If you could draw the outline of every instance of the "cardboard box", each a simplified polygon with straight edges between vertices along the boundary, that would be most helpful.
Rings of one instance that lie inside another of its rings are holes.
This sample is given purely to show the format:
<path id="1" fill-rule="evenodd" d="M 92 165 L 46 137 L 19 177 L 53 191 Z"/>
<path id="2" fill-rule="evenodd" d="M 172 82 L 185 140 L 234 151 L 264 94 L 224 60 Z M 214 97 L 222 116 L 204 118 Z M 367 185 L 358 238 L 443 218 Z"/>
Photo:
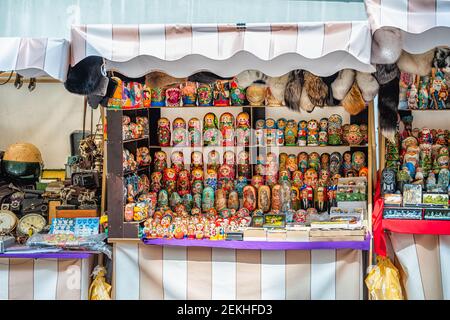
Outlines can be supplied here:
<path id="1" fill-rule="evenodd" d="M 266 241 L 266 233 L 265 229 L 261 228 L 247 228 L 244 232 L 244 241 Z"/>
<path id="2" fill-rule="evenodd" d="M 309 239 L 309 230 L 305 229 L 307 230 L 287 230 L 286 233 L 286 241 L 291 241 L 295 242 L 295 241 L 299 242 L 308 241 Z"/>
<path id="3" fill-rule="evenodd" d="M 287 234 L 286 230 L 268 230 L 266 234 L 266 237 L 267 241 L 286 241 L 287 235 Z"/>

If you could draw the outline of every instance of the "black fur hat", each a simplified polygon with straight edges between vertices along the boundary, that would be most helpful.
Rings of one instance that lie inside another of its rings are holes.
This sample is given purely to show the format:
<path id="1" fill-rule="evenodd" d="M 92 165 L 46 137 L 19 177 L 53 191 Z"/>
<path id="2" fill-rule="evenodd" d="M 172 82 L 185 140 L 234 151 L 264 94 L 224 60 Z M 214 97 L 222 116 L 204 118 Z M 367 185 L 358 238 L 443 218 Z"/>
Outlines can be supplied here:
<path id="1" fill-rule="evenodd" d="M 103 68 L 103 58 L 96 56 L 89 56 L 84 59 L 74 66 L 75 67 L 69 66 L 68 72 L 67 79 L 64 83 L 65 88 L 72 93 L 83 95 L 89 95 L 96 91 L 101 84 L 105 79 L 105 74 Z"/>
<path id="2" fill-rule="evenodd" d="M 389 141 L 394 141 L 398 123 L 398 115 L 399 93 L 399 85 L 400 79 L 398 76 L 386 83 L 380 85 L 378 95 L 379 97 L 378 104 L 380 119 L 380 126 L 381 132 Z"/>
<path id="3" fill-rule="evenodd" d="M 88 103 L 91 107 L 95 109 L 97 108 L 99 104 L 104 107 L 107 107 L 109 99 L 110 98 L 112 97 L 118 85 L 118 82 L 110 77 L 107 78 L 107 83 L 106 88 L 102 88 L 102 93 L 98 94 L 94 94 L 88 95 L 87 100 L 88 98 Z"/>

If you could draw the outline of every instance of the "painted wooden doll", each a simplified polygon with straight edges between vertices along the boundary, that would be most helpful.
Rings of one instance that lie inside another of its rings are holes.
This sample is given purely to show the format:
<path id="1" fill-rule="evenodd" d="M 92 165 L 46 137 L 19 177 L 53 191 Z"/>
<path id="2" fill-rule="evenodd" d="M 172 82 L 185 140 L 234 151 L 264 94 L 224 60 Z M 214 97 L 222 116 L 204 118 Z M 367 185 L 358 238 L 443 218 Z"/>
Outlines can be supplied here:
<path id="1" fill-rule="evenodd" d="M 320 166 L 320 155 L 316 152 L 312 152 L 309 156 L 308 162 L 308 166 L 309 168 L 313 168 L 314 170 L 318 171 L 321 169 Z"/>
<path id="2" fill-rule="evenodd" d="M 238 158 L 238 176 L 243 176 L 249 179 L 251 175 L 251 171 L 249 155 L 248 151 L 243 150 L 239 153 Z"/>
<path id="3" fill-rule="evenodd" d="M 307 144 L 308 131 L 307 127 L 307 123 L 305 120 L 301 120 L 298 124 L 297 137 L 297 145 L 300 146 L 306 146 Z"/>
<path id="4" fill-rule="evenodd" d="M 203 171 L 204 164 L 203 163 L 203 153 L 200 151 L 193 151 L 191 154 L 191 164 L 190 166 L 191 170 L 197 169 L 201 169 Z"/>
<path id="5" fill-rule="evenodd" d="M 259 175 L 265 176 L 265 157 L 263 154 L 259 154 L 258 156 L 257 154 L 257 159 L 255 167 L 255 171 L 254 174 Z"/>
<path id="6" fill-rule="evenodd" d="M 219 167 L 218 176 L 218 188 L 222 188 L 226 190 L 228 192 L 234 189 L 234 182 L 235 176 L 233 171 L 234 171 L 229 165 L 225 164 L 224 164 Z"/>
<path id="7" fill-rule="evenodd" d="M 437 109 L 441 110 L 446 108 L 446 103 L 448 96 L 448 88 L 443 72 L 438 69 L 437 70 L 433 68 L 432 75 L 432 79 L 430 85 L 429 93 L 430 97 L 430 109 Z"/>
<path id="8" fill-rule="evenodd" d="M 162 173 L 167 166 L 167 154 L 163 151 L 156 151 L 154 155 L 154 162 L 153 171 L 157 171 Z"/>
<path id="9" fill-rule="evenodd" d="M 300 209 L 300 192 L 298 187 L 294 186 L 292 186 L 291 189 L 291 209 L 296 211 Z"/>
<path id="10" fill-rule="evenodd" d="M 180 196 L 183 196 L 189 193 L 190 193 L 191 189 L 190 180 L 190 175 L 188 170 L 183 169 L 178 173 L 177 186 L 177 191 Z"/>
<path id="11" fill-rule="evenodd" d="M 149 135 L 149 122 L 147 117 L 139 116 L 137 116 L 136 119 L 136 124 L 141 125 L 143 128 L 143 134 L 145 135 Z"/>
<path id="12" fill-rule="evenodd" d="M 150 189 L 153 192 L 159 192 L 162 188 L 162 172 L 156 171 L 154 172 L 152 172 L 150 180 L 151 180 Z"/>
<path id="13" fill-rule="evenodd" d="M 180 204 L 181 204 L 182 200 L 181 196 L 175 191 L 174 192 L 170 194 L 169 202 L 171 210 L 175 210 L 176 207 Z"/>
<path id="14" fill-rule="evenodd" d="M 332 114 L 328 119 L 328 144 L 331 145 L 341 145 L 342 143 L 342 123 L 343 121 L 341 116 L 337 114 Z"/>
<path id="15" fill-rule="evenodd" d="M 158 124 L 157 133 L 159 146 L 163 147 L 167 147 L 170 146 L 171 139 L 170 122 L 167 118 L 163 117 L 158 120 Z"/>
<path id="16" fill-rule="evenodd" d="M 201 194 L 199 193 L 193 194 L 193 208 L 196 208 L 201 209 L 202 207 L 202 202 L 203 192 L 203 188 Z"/>
<path id="17" fill-rule="evenodd" d="M 264 104 L 266 93 L 266 87 L 265 85 L 257 84 L 253 84 L 246 88 L 246 97 L 248 101 L 251 106 L 260 106 Z"/>
<path id="18" fill-rule="evenodd" d="M 342 172 L 344 176 L 346 176 L 348 171 L 352 168 L 352 156 L 351 152 L 347 151 L 343 154 Z"/>
<path id="19" fill-rule="evenodd" d="M 202 83 L 203 84 L 198 84 L 197 93 L 198 105 L 201 106 L 210 106 L 212 105 L 213 97 L 213 90 L 211 85 L 210 84 Z"/>
<path id="20" fill-rule="evenodd" d="M 299 188 L 303 185 L 303 173 L 299 170 L 297 170 L 292 173 L 292 186 Z"/>
<path id="21" fill-rule="evenodd" d="M 287 159 L 286 166 L 287 172 L 288 170 L 291 174 L 292 173 L 298 169 L 297 156 L 294 154 L 290 154 Z"/>
<path id="22" fill-rule="evenodd" d="M 231 113 L 227 112 L 221 115 L 219 121 L 219 130 L 221 131 L 222 137 L 222 145 L 225 146 L 233 146 L 235 145 L 234 138 L 235 140 L 235 136 L 234 121 L 235 123 L 234 117 Z"/>
<path id="23" fill-rule="evenodd" d="M 136 149 L 136 160 L 138 165 L 141 166 L 148 166 L 151 162 L 151 158 L 149 149 L 146 147 L 141 147 Z"/>
<path id="24" fill-rule="evenodd" d="M 173 151 L 171 155 L 171 167 L 176 170 L 177 175 L 181 170 L 185 169 L 184 162 L 184 156 L 182 151 Z"/>
<path id="25" fill-rule="evenodd" d="M 207 169 L 204 181 L 204 186 L 206 187 L 210 187 L 214 190 L 216 190 L 218 182 L 218 175 L 216 170 L 212 169 Z"/>
<path id="26" fill-rule="evenodd" d="M 220 156 L 219 152 L 215 150 L 211 150 L 208 154 L 207 161 L 207 169 L 213 169 L 217 171 L 219 169 L 220 165 Z"/>
<path id="27" fill-rule="evenodd" d="M 166 101 L 165 93 L 165 89 L 163 88 L 157 87 L 151 89 L 151 106 L 154 107 L 158 107 L 165 106 L 165 99 Z"/>
<path id="28" fill-rule="evenodd" d="M 230 82 L 230 93 L 231 105 L 236 106 L 240 106 L 245 105 L 246 101 L 245 92 L 245 88 L 239 87 L 238 83 L 234 80 Z"/>
<path id="29" fill-rule="evenodd" d="M 165 189 L 166 189 L 170 196 L 173 192 L 177 191 L 176 190 L 177 176 L 177 173 L 175 169 L 171 168 L 166 168 L 164 171 L 163 176 L 163 180 Z"/>
<path id="30" fill-rule="evenodd" d="M 217 80 L 214 84 L 214 89 L 213 93 L 214 97 L 214 106 L 229 106 L 230 102 L 229 82 L 225 80 Z"/>
<path id="31" fill-rule="evenodd" d="M 199 119 L 194 117 L 195 118 L 191 118 L 188 122 L 188 145 L 192 147 L 198 147 L 202 145 L 201 142 L 202 137 L 201 128 L 201 124 Z"/>
<path id="32" fill-rule="evenodd" d="M 298 129 L 297 124 L 295 120 L 291 119 L 292 120 L 288 120 L 286 125 L 285 132 L 285 145 L 288 146 L 296 146 L 296 141 L 298 133 Z"/>
<path id="33" fill-rule="evenodd" d="M 249 146 L 250 134 L 250 117 L 248 113 L 246 112 L 242 112 L 237 115 L 236 120 L 236 132 L 235 130 L 237 146 Z"/>
<path id="34" fill-rule="evenodd" d="M 313 201 L 312 200 L 312 189 L 310 186 L 306 185 L 304 185 L 300 190 L 300 209 L 304 210 L 308 210 L 308 209 L 313 207 L 314 205 Z"/>
<path id="35" fill-rule="evenodd" d="M 262 146 L 264 145 L 265 129 L 265 120 L 263 119 L 258 119 L 255 124 L 255 138 L 254 145 L 258 146 Z M 284 131 L 283 133 L 283 138 L 284 136 Z"/>
<path id="36" fill-rule="evenodd" d="M 172 126 L 173 129 L 172 134 L 172 145 L 175 146 L 187 146 L 187 138 L 186 123 L 184 119 L 180 118 L 177 118 L 173 121 Z"/>
<path id="37" fill-rule="evenodd" d="M 208 113 L 204 116 L 203 125 L 203 141 L 205 146 L 221 146 L 222 144 L 222 137 L 221 133 L 218 128 L 218 123 L 216 115 L 213 113 Z"/>
<path id="38" fill-rule="evenodd" d="M 195 82 L 189 82 L 189 81 L 182 84 L 181 85 L 181 91 L 183 106 L 189 107 L 196 106 L 197 96 L 197 83 Z"/>
<path id="39" fill-rule="evenodd" d="M 318 146 L 318 124 L 317 120 L 311 119 L 310 121 L 309 119 L 307 126 L 308 132 L 307 145 L 310 146 Z"/>
<path id="40" fill-rule="evenodd" d="M 309 155 L 305 152 L 300 152 L 298 155 L 298 169 L 304 174 L 308 168 L 309 159 Z"/>
<path id="41" fill-rule="evenodd" d="M 229 150 L 227 151 L 225 151 L 223 155 L 223 165 L 228 165 L 231 171 L 230 174 L 230 176 L 235 177 L 236 173 L 235 169 L 236 165 L 235 153 L 233 151 Z"/>
<path id="42" fill-rule="evenodd" d="M 285 134 L 286 126 L 287 122 L 285 118 L 281 118 L 277 120 L 277 145 L 280 146 L 284 146 L 285 144 Z"/>
<path id="43" fill-rule="evenodd" d="M 319 172 L 319 176 L 318 185 L 321 186 L 326 187 L 329 185 L 330 181 L 330 174 L 328 170 L 326 169 L 321 169 Z"/>
<path id="44" fill-rule="evenodd" d="M 305 184 L 310 186 L 314 189 L 317 185 L 318 181 L 318 175 L 316 170 L 312 168 L 311 168 L 307 170 L 304 175 L 304 180 Z"/>
<path id="45" fill-rule="evenodd" d="M 169 204 L 169 198 L 168 191 L 165 189 L 163 189 L 159 191 L 158 196 L 158 208 L 165 209 L 163 208 L 168 208 Z"/>
<path id="46" fill-rule="evenodd" d="M 366 166 L 366 159 L 365 154 L 361 151 L 357 151 L 352 154 L 352 168 L 358 171 L 362 168 Z"/>
<path id="47" fill-rule="evenodd" d="M 181 91 L 178 85 L 176 86 L 171 87 L 167 89 L 165 94 L 166 96 L 166 106 L 171 107 L 179 107 L 181 104 L 181 95 L 182 97 Z"/>
<path id="48" fill-rule="evenodd" d="M 215 191 L 215 209 L 219 212 L 224 209 L 227 208 L 227 192 L 223 189 L 219 189 Z"/>
<path id="49" fill-rule="evenodd" d="M 257 201 L 257 195 L 255 187 L 252 186 L 252 185 L 248 185 L 244 187 L 243 193 L 243 197 L 244 201 L 243 202 L 243 207 L 252 212 L 256 209 Z"/>
<path id="50" fill-rule="evenodd" d="M 320 165 L 321 169 L 324 169 L 329 170 L 330 162 L 330 154 L 328 153 L 323 153 L 320 157 Z"/>
<path id="51" fill-rule="evenodd" d="M 261 175 L 253 175 L 251 179 L 251 185 L 255 187 L 257 189 L 263 185 L 264 185 L 264 177 Z"/>
<path id="52" fill-rule="evenodd" d="M 342 155 L 338 152 L 332 152 L 330 156 L 330 166 L 329 168 L 331 175 L 341 172 L 342 162 Z"/>
<path id="53" fill-rule="evenodd" d="M 315 206 L 314 206 L 318 212 L 319 213 L 323 213 L 328 212 L 329 208 L 328 209 L 327 193 L 326 188 L 322 186 L 317 188 L 315 204 Z"/>
<path id="54" fill-rule="evenodd" d="M 239 176 L 235 185 L 235 189 L 237 192 L 240 200 L 241 199 L 243 198 L 243 190 L 246 185 L 248 185 L 248 180 L 246 177 L 240 176 Z"/>
<path id="55" fill-rule="evenodd" d="M 267 118 L 265 124 L 265 131 L 264 144 L 267 146 L 276 146 L 277 127 L 276 124 L 275 120 L 271 118 Z"/>
<path id="56" fill-rule="evenodd" d="M 215 196 L 214 189 L 210 187 L 206 187 L 203 191 L 202 202 L 202 211 L 205 213 L 209 211 L 210 209 L 214 208 L 215 198 Z"/>
<path id="57" fill-rule="evenodd" d="M 235 210 L 238 210 L 239 208 L 240 203 L 239 202 L 239 196 L 237 191 L 231 191 L 229 194 L 227 204 L 227 208 Z"/>
<path id="58" fill-rule="evenodd" d="M 281 185 L 279 184 L 275 184 L 272 188 L 271 206 L 272 210 L 272 211 L 276 212 L 280 211 L 282 206 L 281 199 Z"/>
<path id="59" fill-rule="evenodd" d="M 279 154 L 279 170 L 286 170 L 286 167 L 288 159 L 288 154 L 284 152 L 283 152 Z"/>
<path id="60" fill-rule="evenodd" d="M 265 183 L 270 186 L 272 186 L 277 183 L 278 179 L 278 172 L 279 170 L 278 165 L 277 156 L 274 152 L 269 152 L 267 155 L 266 159 L 265 174 Z"/>
<path id="61" fill-rule="evenodd" d="M 258 190 L 258 209 L 262 210 L 265 213 L 269 211 L 270 211 L 271 205 L 271 191 L 269 186 L 263 185 L 265 186 L 261 186 Z"/>

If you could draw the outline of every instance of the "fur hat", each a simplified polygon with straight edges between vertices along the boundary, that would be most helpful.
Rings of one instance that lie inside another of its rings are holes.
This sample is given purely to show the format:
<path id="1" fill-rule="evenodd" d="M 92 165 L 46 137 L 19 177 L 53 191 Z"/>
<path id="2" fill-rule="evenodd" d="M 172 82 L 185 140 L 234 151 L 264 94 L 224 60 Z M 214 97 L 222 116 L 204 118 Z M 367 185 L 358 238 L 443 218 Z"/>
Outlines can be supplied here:
<path id="1" fill-rule="evenodd" d="M 376 65 L 376 72 L 374 73 L 373 74 L 379 84 L 380 85 L 385 84 L 391 81 L 395 78 L 400 76 L 400 71 L 397 66 L 398 65 L 394 63 L 392 64 L 380 64 Z"/>
<path id="2" fill-rule="evenodd" d="M 256 82 L 261 83 L 265 83 L 268 79 L 268 77 L 263 73 L 259 71 L 253 70 L 247 70 L 238 74 L 235 79 L 239 86 L 243 88 L 246 88 L 252 84 Z"/>
<path id="3" fill-rule="evenodd" d="M 284 96 L 287 83 L 289 79 L 289 73 L 279 77 L 268 77 L 267 82 L 268 87 L 269 85 L 270 91 L 273 96 L 277 101 L 284 102 Z"/>
<path id="4" fill-rule="evenodd" d="M 96 92 L 93 93 L 87 97 L 88 103 L 91 107 L 95 109 L 97 108 L 99 104 L 103 106 L 103 107 L 107 107 L 109 98 L 111 98 L 113 95 L 118 85 L 117 81 L 110 77 L 106 79 L 108 80 L 106 86 L 102 86 L 102 92 L 100 93 L 101 92 L 96 93 Z"/>
<path id="5" fill-rule="evenodd" d="M 303 70 L 293 70 L 288 75 L 288 80 L 285 88 L 284 97 L 285 102 L 288 108 L 295 111 L 300 111 L 300 103 L 302 92 L 304 78 L 303 77 Z"/>
<path id="6" fill-rule="evenodd" d="M 433 61 L 435 54 L 435 49 L 433 49 L 421 54 L 411 54 L 405 51 L 403 51 L 397 63 L 398 66 L 401 71 L 418 75 L 423 76 L 429 75 L 431 72 Z"/>
<path id="7" fill-rule="evenodd" d="M 361 91 L 363 98 L 366 102 L 373 100 L 376 95 L 377 95 L 379 87 L 379 85 L 377 81 L 374 76 L 373 76 L 369 73 L 365 73 L 357 71 L 356 76 L 356 80 L 357 84 Z"/>
<path id="8" fill-rule="evenodd" d="M 315 106 L 311 101 L 309 97 L 309 95 L 305 87 L 306 86 L 303 86 L 301 95 L 300 100 L 300 108 L 309 113 L 313 111 L 315 107 Z"/>
<path id="9" fill-rule="evenodd" d="M 433 62 L 434 67 L 438 69 L 442 69 L 445 73 L 450 73 L 450 48 L 438 47 L 435 52 L 435 56 Z"/>
<path id="10" fill-rule="evenodd" d="M 309 99 L 313 105 L 322 107 L 325 103 L 326 99 L 328 95 L 328 89 L 327 85 L 323 82 L 321 78 L 305 70 L 304 75 L 304 87 L 308 93 Z"/>
<path id="11" fill-rule="evenodd" d="M 378 105 L 380 120 L 380 127 L 382 135 L 386 137 L 388 140 L 393 141 L 395 140 L 395 135 L 397 130 L 398 116 L 399 92 L 399 77 L 397 77 L 388 82 L 380 85 L 378 96 Z"/>
<path id="12" fill-rule="evenodd" d="M 151 88 L 161 88 L 172 85 L 173 84 L 185 82 L 188 79 L 184 78 L 175 78 L 162 72 L 155 71 L 150 73 L 146 75 L 145 79 L 146 85 L 150 87 Z"/>
<path id="13" fill-rule="evenodd" d="M 375 64 L 391 64 L 396 62 L 399 58 L 402 52 L 403 36 L 402 32 L 396 28 L 390 27 L 383 27 L 375 32 L 372 39 L 371 56 L 371 62 Z"/>
<path id="14" fill-rule="evenodd" d="M 89 56 L 82 60 L 73 67 L 69 66 L 67 78 L 64 84 L 65 87 L 69 92 L 82 95 L 89 95 L 93 93 L 102 83 L 104 84 L 107 79 L 106 77 L 106 73 L 103 67 L 103 58 L 96 56 Z"/>
<path id="15" fill-rule="evenodd" d="M 187 80 L 192 82 L 207 83 L 213 83 L 218 80 L 230 80 L 233 78 L 225 78 L 217 75 L 211 72 L 198 72 L 188 77 Z"/>
<path id="16" fill-rule="evenodd" d="M 358 114 L 365 109 L 365 102 L 363 98 L 360 90 L 358 86 L 355 81 L 352 86 L 350 90 L 341 102 L 342 105 L 347 112 L 351 115 L 356 115 Z"/>
<path id="17" fill-rule="evenodd" d="M 333 81 L 331 85 L 333 94 L 333 97 L 338 100 L 342 100 L 347 94 L 351 88 L 354 82 L 355 76 L 355 71 L 350 69 L 345 69 L 340 71 L 337 78 Z"/>

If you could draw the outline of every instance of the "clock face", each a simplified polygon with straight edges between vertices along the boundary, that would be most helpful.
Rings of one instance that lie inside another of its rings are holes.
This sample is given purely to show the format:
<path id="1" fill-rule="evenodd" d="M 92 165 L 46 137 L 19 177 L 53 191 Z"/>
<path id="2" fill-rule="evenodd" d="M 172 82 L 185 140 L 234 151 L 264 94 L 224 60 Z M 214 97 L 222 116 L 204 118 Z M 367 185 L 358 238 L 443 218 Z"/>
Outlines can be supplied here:
<path id="1" fill-rule="evenodd" d="M 8 210 L 0 210 L 0 233 L 8 233 L 12 231 L 16 227 L 18 219 L 14 213 Z"/>
<path id="2" fill-rule="evenodd" d="M 20 220 L 17 227 L 18 230 L 21 234 L 30 236 L 36 233 L 38 233 L 42 231 L 46 225 L 46 219 L 42 216 L 38 214 L 28 214 L 24 216 L 23 216 Z"/>

